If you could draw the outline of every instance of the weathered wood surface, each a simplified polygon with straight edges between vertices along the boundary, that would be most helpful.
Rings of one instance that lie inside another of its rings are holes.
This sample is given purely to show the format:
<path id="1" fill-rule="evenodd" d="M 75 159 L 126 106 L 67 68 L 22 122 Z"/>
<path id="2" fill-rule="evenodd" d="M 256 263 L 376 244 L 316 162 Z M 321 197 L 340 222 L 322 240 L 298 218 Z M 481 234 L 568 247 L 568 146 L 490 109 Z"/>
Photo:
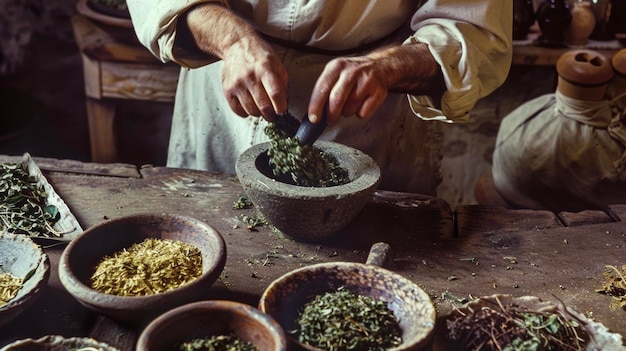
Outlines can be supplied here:
<path id="1" fill-rule="evenodd" d="M 358 218 L 334 240 L 321 243 L 299 243 L 267 228 L 251 231 L 237 218 L 243 214 L 253 214 L 253 210 L 233 210 L 232 205 L 243 192 L 235 177 L 188 170 L 146 167 L 140 170 L 141 178 L 89 174 L 74 172 L 45 171 L 47 177 L 72 210 L 85 229 L 107 219 L 140 212 L 166 212 L 193 216 L 213 225 L 223 236 L 227 245 L 228 256 L 225 270 L 207 297 L 233 299 L 255 305 L 260 295 L 271 281 L 294 269 L 318 262 L 342 261 L 365 262 L 370 245 L 381 240 L 390 243 L 395 254 L 393 270 L 416 282 L 431 295 L 440 313 L 448 311 L 456 302 L 449 296 L 464 298 L 502 293 L 521 295 L 535 295 L 547 300 L 558 298 L 580 311 L 590 314 L 616 332 L 626 335 L 626 312 L 609 308 L 610 298 L 594 291 L 600 287 L 605 265 L 626 265 L 626 226 L 621 222 L 608 222 L 594 214 L 572 214 L 570 218 L 578 217 L 581 224 L 565 227 L 549 212 L 515 211 L 477 206 L 460 206 L 454 215 L 446 203 L 440 199 L 412 194 L 377 192 Z M 107 319 L 89 313 L 68 295 L 58 281 L 56 266 L 63 247 L 46 248 L 51 258 L 53 270 L 50 283 L 40 301 L 11 325 L 0 330 L 0 346 L 11 340 L 55 333 L 69 336 L 89 335 L 125 350 L 132 350 L 140 329 L 125 328 Z M 617 206 L 615 212 L 626 218 L 624 207 Z M 91 168 L 90 163 L 73 169 Z"/>

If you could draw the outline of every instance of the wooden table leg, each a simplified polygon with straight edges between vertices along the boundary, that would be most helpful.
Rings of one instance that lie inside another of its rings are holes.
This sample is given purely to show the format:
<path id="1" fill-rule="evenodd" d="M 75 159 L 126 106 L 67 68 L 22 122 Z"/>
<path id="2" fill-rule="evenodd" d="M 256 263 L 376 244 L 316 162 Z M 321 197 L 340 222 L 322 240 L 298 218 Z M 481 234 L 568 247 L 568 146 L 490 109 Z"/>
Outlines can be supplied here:
<path id="1" fill-rule="evenodd" d="M 91 158 L 92 162 L 105 163 L 115 162 L 117 158 L 117 147 L 114 127 L 115 113 L 115 103 L 111 101 L 97 99 L 86 97 L 86 103 L 91 152 Z"/>

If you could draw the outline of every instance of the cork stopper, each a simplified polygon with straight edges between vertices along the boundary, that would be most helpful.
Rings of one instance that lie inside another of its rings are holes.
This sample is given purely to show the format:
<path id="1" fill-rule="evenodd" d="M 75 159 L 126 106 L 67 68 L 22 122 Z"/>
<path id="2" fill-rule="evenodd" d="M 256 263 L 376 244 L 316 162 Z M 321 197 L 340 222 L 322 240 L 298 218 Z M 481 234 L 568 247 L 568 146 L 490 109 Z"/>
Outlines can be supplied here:
<path id="1" fill-rule="evenodd" d="M 556 66 L 558 77 L 557 90 L 565 96 L 575 99 L 592 101 L 596 101 L 604 99 L 606 95 L 608 84 L 614 76 L 612 64 L 610 60 L 598 52 L 590 50 L 575 50 L 563 54 L 559 59 Z"/>

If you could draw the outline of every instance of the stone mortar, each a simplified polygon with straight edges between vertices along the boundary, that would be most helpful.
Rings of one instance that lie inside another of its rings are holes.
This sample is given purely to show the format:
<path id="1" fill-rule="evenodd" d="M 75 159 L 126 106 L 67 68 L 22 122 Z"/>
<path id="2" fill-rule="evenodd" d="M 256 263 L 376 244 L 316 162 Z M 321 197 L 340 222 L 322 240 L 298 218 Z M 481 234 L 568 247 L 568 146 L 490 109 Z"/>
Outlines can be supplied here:
<path id="1" fill-rule="evenodd" d="M 240 155 L 236 164 L 237 175 L 248 197 L 269 223 L 284 234 L 298 241 L 319 241 L 328 238 L 350 223 L 369 201 L 380 181 L 380 169 L 374 160 L 366 154 L 356 149 L 337 143 L 325 141 L 317 141 L 314 146 L 336 157 L 340 166 L 348 170 L 350 182 L 344 185 L 329 187 L 305 187 L 284 183 L 275 179 L 268 163 L 267 149 L 271 146 L 269 142 L 254 145 Z"/>

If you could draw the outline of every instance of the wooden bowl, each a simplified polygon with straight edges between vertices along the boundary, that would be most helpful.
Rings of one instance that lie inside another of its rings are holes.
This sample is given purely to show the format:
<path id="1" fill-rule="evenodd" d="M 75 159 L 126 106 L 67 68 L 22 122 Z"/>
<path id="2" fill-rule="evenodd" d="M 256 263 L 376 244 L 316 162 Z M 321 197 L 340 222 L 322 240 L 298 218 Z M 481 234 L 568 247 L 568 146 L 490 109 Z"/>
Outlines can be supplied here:
<path id="1" fill-rule="evenodd" d="M 40 296 L 49 279 L 50 274 L 48 257 L 36 243 L 32 239 L 25 235 L 0 232 L 0 273 L 9 273 L 14 276 L 25 280 L 22 286 L 15 297 L 5 304 L 0 307 L 0 327 L 6 325 L 34 303 Z"/>
<path id="2" fill-rule="evenodd" d="M 90 338 L 82 337 L 73 337 L 67 338 L 57 335 L 50 335 L 37 339 L 30 338 L 16 341 L 0 349 L 0 351 L 56 351 L 79 350 L 117 351 L 119 350 L 109 345 Z"/>
<path id="3" fill-rule="evenodd" d="M 137 214 L 109 220 L 88 229 L 69 243 L 61 255 L 59 266 L 59 277 L 62 284 L 78 301 L 86 307 L 119 322 L 133 325 L 146 322 L 167 310 L 194 301 L 204 299 L 208 296 L 209 290 L 224 268 L 226 257 L 226 246 L 220 233 L 207 224 L 199 220 L 184 216 L 163 214 Z M 173 290 L 144 296 L 121 296 L 103 293 L 91 288 L 90 278 L 103 257 L 112 255 L 137 243 L 141 242 L 148 238 L 168 239 L 193 245 L 200 249 L 202 257 L 202 274 L 194 280 Z"/>
<path id="4" fill-rule="evenodd" d="M 335 291 L 340 287 L 346 288 L 357 295 L 367 296 L 373 299 L 385 301 L 388 307 L 399 321 L 402 332 L 402 344 L 391 350 L 398 351 L 413 351 L 422 349 L 430 341 L 435 327 L 436 311 L 429 296 L 415 283 L 398 274 L 375 265 L 349 262 L 332 262 L 312 265 L 295 270 L 280 277 L 270 284 L 261 297 L 259 304 L 259 309 L 273 317 L 287 331 L 297 329 L 296 321 L 301 308 L 316 296 L 329 292 Z M 297 348 L 316 351 L 320 349 L 299 342 L 294 334 L 288 334 L 288 339 Z"/>
<path id="5" fill-rule="evenodd" d="M 314 146 L 335 157 L 340 165 L 348 171 L 351 181 L 344 185 L 325 187 L 307 187 L 290 184 L 276 180 L 269 165 L 269 158 L 267 154 L 270 144 L 269 142 L 254 145 L 242 153 L 237 160 L 236 167 L 237 176 L 247 195 L 259 212 L 277 229 L 286 235 L 298 241 L 313 242 L 327 239 L 351 222 L 369 201 L 380 180 L 380 169 L 373 159 L 359 150 L 337 143 L 326 141 L 317 141 Z"/>
<path id="6" fill-rule="evenodd" d="M 603 324 L 589 319 L 581 313 L 577 312 L 573 308 L 566 306 L 561 302 L 551 301 L 544 301 L 535 296 L 516 296 L 505 294 L 495 294 L 488 296 L 482 297 L 472 300 L 461 307 L 438 317 L 436 332 L 432 344 L 432 350 L 437 351 L 463 351 L 463 345 L 457 341 L 453 341 L 448 337 L 449 333 L 447 322 L 453 320 L 458 317 L 466 315 L 487 307 L 496 310 L 500 310 L 499 306 L 517 306 L 532 311 L 538 311 L 554 313 L 558 313 L 564 318 L 578 322 L 581 327 L 590 337 L 585 344 L 585 350 L 624 350 L 622 336 L 609 330 Z M 484 349 L 489 349 L 486 345 Z"/>
<path id="7" fill-rule="evenodd" d="M 223 300 L 214 300 L 191 303 L 171 310 L 154 319 L 142 332 L 137 343 L 136 351 L 166 351 L 178 349 L 177 346 L 184 342 L 199 338 L 206 338 L 211 336 L 226 335 L 232 332 L 241 340 L 251 342 L 258 351 L 284 351 L 288 348 L 285 334 L 278 323 L 269 316 L 251 306 L 238 302 Z"/>

